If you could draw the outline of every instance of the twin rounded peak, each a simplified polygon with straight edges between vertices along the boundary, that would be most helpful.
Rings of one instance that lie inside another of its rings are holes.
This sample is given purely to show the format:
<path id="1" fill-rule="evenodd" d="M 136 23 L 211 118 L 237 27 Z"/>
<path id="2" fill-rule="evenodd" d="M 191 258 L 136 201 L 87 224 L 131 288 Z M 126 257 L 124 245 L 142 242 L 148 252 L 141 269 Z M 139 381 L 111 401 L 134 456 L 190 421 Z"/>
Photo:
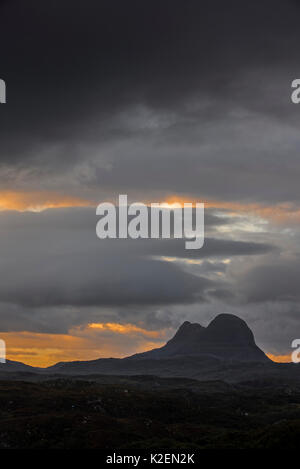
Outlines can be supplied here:
<path id="1" fill-rule="evenodd" d="M 220 314 L 214 318 L 206 328 L 197 323 L 193 323 L 186 321 L 182 324 L 176 333 L 163 347 L 149 351 L 134 357 L 140 358 L 155 359 L 186 357 L 201 357 L 212 358 L 222 360 L 231 360 L 246 362 L 266 362 L 269 360 L 264 353 L 255 343 L 253 333 L 247 325 L 245 321 L 234 315 L 230 314 Z"/>
<path id="2" fill-rule="evenodd" d="M 244 320 L 232 314 L 222 313 L 215 317 L 206 328 L 197 323 L 192 323 L 186 320 L 179 328 L 173 339 L 182 341 L 190 341 L 207 340 L 211 341 L 250 344 L 254 344 L 254 337 L 252 332 Z"/>

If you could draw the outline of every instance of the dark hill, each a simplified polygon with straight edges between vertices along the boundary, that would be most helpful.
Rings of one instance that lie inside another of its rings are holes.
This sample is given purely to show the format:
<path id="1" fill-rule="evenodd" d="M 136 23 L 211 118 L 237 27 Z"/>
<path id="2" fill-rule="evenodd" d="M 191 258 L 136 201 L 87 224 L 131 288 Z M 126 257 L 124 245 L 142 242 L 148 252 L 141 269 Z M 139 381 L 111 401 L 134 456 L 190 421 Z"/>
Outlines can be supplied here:
<path id="1" fill-rule="evenodd" d="M 196 323 L 184 322 L 178 330 L 174 337 L 163 347 L 139 354 L 133 355 L 130 359 L 159 359 L 175 357 L 194 356 L 213 358 L 223 360 L 231 360 L 243 362 L 268 362 L 269 360 L 262 350 L 256 345 L 252 331 L 242 319 L 230 314 L 220 314 L 205 328 Z"/>

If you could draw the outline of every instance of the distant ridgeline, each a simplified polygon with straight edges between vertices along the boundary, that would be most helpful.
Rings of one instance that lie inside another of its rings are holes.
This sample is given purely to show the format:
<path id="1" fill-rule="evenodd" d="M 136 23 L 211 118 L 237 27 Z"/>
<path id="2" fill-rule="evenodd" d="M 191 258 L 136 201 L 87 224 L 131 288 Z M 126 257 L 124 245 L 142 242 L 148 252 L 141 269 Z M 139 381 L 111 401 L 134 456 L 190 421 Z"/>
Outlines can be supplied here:
<path id="1" fill-rule="evenodd" d="M 0 104 L 5 104 L 6 102 L 6 84 L 4 80 L 2 79 L 0 79 Z"/>

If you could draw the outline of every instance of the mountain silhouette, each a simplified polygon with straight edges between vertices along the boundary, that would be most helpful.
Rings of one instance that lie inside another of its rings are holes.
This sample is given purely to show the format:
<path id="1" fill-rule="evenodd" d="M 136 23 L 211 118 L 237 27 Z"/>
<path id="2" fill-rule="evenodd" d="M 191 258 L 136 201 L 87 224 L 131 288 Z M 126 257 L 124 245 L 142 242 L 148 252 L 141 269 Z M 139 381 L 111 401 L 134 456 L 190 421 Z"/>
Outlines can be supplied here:
<path id="1" fill-rule="evenodd" d="M 24 373 L 37 376 L 41 379 L 55 375 L 67 375 L 71 376 L 84 375 L 113 375 L 117 376 L 150 375 L 165 377 L 185 377 L 199 380 L 212 379 L 219 379 L 231 382 L 269 376 L 275 377 L 279 375 L 287 379 L 296 374 L 298 380 L 300 368 L 293 364 L 273 363 L 256 344 L 253 334 L 245 321 L 232 314 L 220 314 L 206 327 L 186 321 L 179 328 L 174 336 L 162 347 L 123 358 L 103 358 L 87 361 L 61 362 L 47 368 L 35 368 L 9 361 L 5 364 L 0 364 L 0 378 L 4 380 L 7 375 L 13 376 L 13 374 L 24 377 Z"/>
<path id="2" fill-rule="evenodd" d="M 256 345 L 253 334 L 246 322 L 234 315 L 230 314 L 219 314 L 206 328 L 197 323 L 191 323 L 187 321 L 182 324 L 172 339 L 167 342 L 163 347 L 139 354 L 133 355 L 130 359 L 156 359 L 169 358 L 179 356 L 197 356 L 214 358 L 224 360 L 232 360 L 244 362 L 265 362 L 270 361 L 261 349 Z"/>

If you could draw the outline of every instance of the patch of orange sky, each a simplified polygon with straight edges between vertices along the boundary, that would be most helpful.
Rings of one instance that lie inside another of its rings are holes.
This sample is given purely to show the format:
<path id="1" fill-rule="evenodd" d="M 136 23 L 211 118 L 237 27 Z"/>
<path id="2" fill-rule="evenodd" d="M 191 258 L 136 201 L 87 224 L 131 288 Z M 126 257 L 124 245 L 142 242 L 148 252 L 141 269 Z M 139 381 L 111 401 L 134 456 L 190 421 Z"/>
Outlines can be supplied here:
<path id="1" fill-rule="evenodd" d="M 282 363 L 291 363 L 291 354 L 287 355 L 276 355 L 268 353 L 269 354 L 266 354 L 272 361 Z"/>
<path id="2" fill-rule="evenodd" d="M 170 330 L 150 331 L 131 324 L 105 323 L 93 323 L 82 327 L 76 327 L 70 330 L 68 334 L 50 334 L 27 332 L 6 332 L 0 333 L 1 339 L 5 341 L 6 345 L 7 359 L 22 362 L 29 365 L 43 367 L 49 366 L 61 361 L 88 360 L 109 357 L 121 357 L 163 346 Z M 120 341 L 120 336 L 127 337 L 129 341 Z"/>
<path id="3" fill-rule="evenodd" d="M 0 211 L 10 210 L 23 211 L 40 211 L 51 208 L 76 207 L 90 206 L 93 205 L 91 201 L 82 199 L 78 197 L 74 197 L 51 192 L 22 192 L 0 191 Z"/>
<path id="4" fill-rule="evenodd" d="M 231 215 L 248 214 L 252 214 L 274 222 L 280 224 L 288 222 L 297 223 L 300 221 L 300 208 L 289 203 L 281 204 L 269 205 L 254 203 L 243 203 L 227 201 L 213 200 L 199 197 L 183 196 L 174 194 L 163 198 L 165 200 L 145 200 L 144 203 L 159 202 L 171 206 L 182 205 L 186 203 L 204 202 L 205 206 L 209 208 L 224 209 L 228 210 Z M 53 192 L 28 192 L 0 191 L 0 211 L 10 210 L 25 211 L 40 211 L 51 208 L 97 206 L 96 202 L 93 200 L 61 194 Z"/>

